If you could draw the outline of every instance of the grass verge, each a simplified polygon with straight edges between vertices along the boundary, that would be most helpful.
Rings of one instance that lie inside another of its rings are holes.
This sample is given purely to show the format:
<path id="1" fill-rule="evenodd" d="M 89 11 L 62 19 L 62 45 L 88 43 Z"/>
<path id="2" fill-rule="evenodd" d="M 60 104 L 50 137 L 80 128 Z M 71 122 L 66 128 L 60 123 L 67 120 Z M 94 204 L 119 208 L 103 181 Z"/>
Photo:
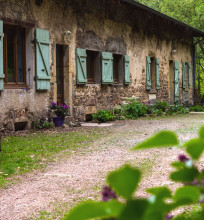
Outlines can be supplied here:
<path id="1" fill-rule="evenodd" d="M 23 136 L 9 136 L 2 139 L 2 150 L 0 154 L 0 187 L 5 187 L 12 183 L 14 175 L 21 175 L 30 171 L 34 169 L 45 167 L 47 163 L 55 160 L 54 155 L 62 151 L 69 150 L 76 150 L 82 147 L 89 146 L 89 144 L 95 140 L 100 137 L 100 132 L 94 131 L 82 131 L 63 133 L 34 133 L 29 135 Z M 67 151 L 68 154 L 71 151 Z"/>

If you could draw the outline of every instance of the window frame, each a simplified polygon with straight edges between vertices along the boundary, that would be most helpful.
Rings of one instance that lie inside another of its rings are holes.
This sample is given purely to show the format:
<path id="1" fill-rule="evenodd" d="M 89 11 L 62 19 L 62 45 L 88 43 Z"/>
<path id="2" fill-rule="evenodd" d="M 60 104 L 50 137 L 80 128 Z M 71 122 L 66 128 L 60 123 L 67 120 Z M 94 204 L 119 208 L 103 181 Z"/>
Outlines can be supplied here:
<path id="1" fill-rule="evenodd" d="M 113 53 L 113 85 L 123 84 L 124 80 L 125 82 L 124 76 L 125 77 L 124 71 L 125 71 L 123 67 L 124 57 L 124 55 L 120 54 Z M 117 77 L 115 77 L 115 57 L 117 57 L 117 69 L 116 67 L 117 71 Z M 123 80 L 121 80 L 122 78 Z"/>
<path id="2" fill-rule="evenodd" d="M 185 91 L 188 92 L 189 90 L 189 63 L 187 62 L 185 62 L 185 85 L 186 83 L 185 87 Z"/>
<path id="3" fill-rule="evenodd" d="M 3 43 L 4 47 L 4 53 L 3 51 L 4 57 L 4 70 L 5 76 L 4 83 L 5 89 L 14 88 L 22 88 L 27 87 L 26 84 L 26 29 L 20 26 L 4 24 L 4 28 L 3 26 L 4 32 L 4 39 Z M 7 53 L 8 55 L 7 48 L 7 30 L 9 29 L 13 29 L 14 31 L 14 35 L 13 39 L 14 43 L 14 82 L 8 82 L 8 60 Z M 18 65 L 17 61 L 18 57 L 17 44 L 17 31 L 21 31 L 22 35 L 23 43 L 22 54 L 23 52 L 23 82 L 18 82 L 18 76 L 17 71 Z"/>
<path id="4" fill-rule="evenodd" d="M 151 79 L 151 87 L 150 91 L 155 91 L 156 93 L 156 57 L 150 57 L 151 62 L 150 69 L 151 77 L 150 75 Z"/>
<path id="5" fill-rule="evenodd" d="M 85 84 L 99 84 L 101 80 L 101 65 L 100 61 L 101 57 L 101 52 L 96 50 L 86 49 L 86 55 L 87 55 L 86 59 L 86 63 L 87 79 L 87 83 Z M 91 76 L 93 77 L 88 77 L 89 73 L 88 72 L 89 65 L 88 64 L 90 56 L 90 55 L 88 54 L 92 54 L 91 56 L 94 56 L 94 60 L 91 60 L 91 71 L 92 69 Z"/>
<path id="6" fill-rule="evenodd" d="M 98 52 L 91 50 L 86 50 L 87 58 L 86 62 L 87 76 L 87 84 L 93 84 L 95 83 L 95 79 L 96 59 L 97 54 L 96 53 Z M 90 61 L 90 67 L 91 67 L 89 70 L 89 64 L 88 64 Z M 94 60 L 91 59 L 94 58 Z M 90 74 L 91 76 L 91 77 L 89 76 Z"/>

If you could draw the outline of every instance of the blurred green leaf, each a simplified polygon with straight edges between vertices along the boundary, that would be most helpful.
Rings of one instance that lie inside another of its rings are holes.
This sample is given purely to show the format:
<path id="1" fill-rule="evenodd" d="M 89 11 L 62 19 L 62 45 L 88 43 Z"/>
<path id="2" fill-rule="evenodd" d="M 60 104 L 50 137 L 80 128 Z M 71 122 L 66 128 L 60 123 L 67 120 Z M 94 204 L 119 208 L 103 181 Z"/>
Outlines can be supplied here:
<path id="1" fill-rule="evenodd" d="M 171 197 L 171 191 L 166 187 L 156 187 L 154 188 L 148 189 L 146 190 L 147 192 L 156 196 L 156 198 L 160 199 L 169 198 Z"/>
<path id="2" fill-rule="evenodd" d="M 131 197 L 135 190 L 140 180 L 141 175 L 139 170 L 135 169 L 128 165 L 124 165 L 124 166 L 117 170 L 110 173 L 107 178 L 107 182 L 109 183 L 111 187 L 117 194 L 122 196 L 127 199 Z"/>
<path id="3" fill-rule="evenodd" d="M 204 180 L 204 170 L 202 170 L 197 178 L 198 181 Z"/>
<path id="4" fill-rule="evenodd" d="M 171 163 L 172 167 L 176 168 L 177 169 L 185 168 L 185 163 L 178 161 Z"/>
<path id="5" fill-rule="evenodd" d="M 204 148 L 204 141 L 203 139 L 195 138 L 196 139 L 191 139 L 191 140 L 183 144 L 185 145 L 182 146 L 186 147 L 186 150 L 192 158 L 193 159 L 199 159 L 203 152 Z"/>
<path id="6" fill-rule="evenodd" d="M 185 168 L 178 171 L 172 172 L 170 176 L 170 177 L 173 181 L 180 182 L 193 182 L 196 177 L 197 177 L 199 173 L 197 169 L 194 167 L 190 167 L 192 168 Z"/>
<path id="7" fill-rule="evenodd" d="M 135 150 L 140 149 L 144 149 L 157 147 L 172 146 L 178 145 L 179 143 L 178 139 L 175 133 L 171 131 L 161 131 L 156 134 L 143 142 L 139 144 L 133 148 Z"/>
<path id="8" fill-rule="evenodd" d="M 204 126 L 202 126 L 199 131 L 199 137 L 202 139 L 204 139 Z"/>
<path id="9" fill-rule="evenodd" d="M 165 218 L 165 214 L 163 214 L 163 209 L 154 209 L 154 207 L 152 207 L 148 210 L 147 211 L 147 212 L 144 217 L 143 220 L 164 220 Z"/>
<path id="10" fill-rule="evenodd" d="M 187 202 L 192 203 L 198 202 L 200 197 L 200 192 L 198 188 L 193 186 L 183 186 L 185 187 L 181 187 L 177 189 L 174 196 L 173 197 L 174 201 L 176 202 L 183 201 Z"/>
<path id="11" fill-rule="evenodd" d="M 128 200 L 127 204 L 123 210 L 118 220 L 139 220 L 143 219 L 145 212 L 149 205 L 148 201 L 143 199 L 139 200 L 140 199 L 136 200 Z"/>
<path id="12" fill-rule="evenodd" d="M 113 218 L 118 217 L 120 213 L 124 207 L 124 204 L 121 203 L 116 200 L 110 200 L 112 201 L 104 202 L 100 202 L 88 201 L 79 205 L 73 209 L 71 211 L 69 215 L 64 218 L 64 220 L 81 220 L 97 218 Z"/>

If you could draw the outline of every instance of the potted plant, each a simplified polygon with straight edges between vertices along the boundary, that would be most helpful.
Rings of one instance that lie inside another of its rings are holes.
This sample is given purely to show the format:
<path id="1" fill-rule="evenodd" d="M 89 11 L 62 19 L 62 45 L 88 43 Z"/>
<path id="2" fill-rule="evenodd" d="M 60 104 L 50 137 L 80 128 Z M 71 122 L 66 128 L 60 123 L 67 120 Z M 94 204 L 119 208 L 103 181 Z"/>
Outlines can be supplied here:
<path id="1" fill-rule="evenodd" d="M 53 121 L 56 127 L 59 127 L 63 125 L 64 123 L 65 116 L 69 116 L 70 115 L 69 106 L 65 104 L 64 106 L 63 104 L 57 105 L 57 103 L 53 102 L 50 107 L 52 111 L 56 116 L 57 117 L 53 117 Z"/>

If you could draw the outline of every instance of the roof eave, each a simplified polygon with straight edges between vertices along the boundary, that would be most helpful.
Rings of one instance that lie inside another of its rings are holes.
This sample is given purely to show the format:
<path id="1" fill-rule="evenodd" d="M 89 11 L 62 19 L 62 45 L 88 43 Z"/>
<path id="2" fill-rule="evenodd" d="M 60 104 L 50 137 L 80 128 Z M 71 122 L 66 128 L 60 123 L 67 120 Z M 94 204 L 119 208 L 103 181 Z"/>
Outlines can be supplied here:
<path id="1" fill-rule="evenodd" d="M 133 0 L 121 0 L 122 3 L 127 3 L 133 6 L 135 6 L 149 12 L 158 16 L 181 26 L 184 28 L 187 28 L 193 32 L 193 36 L 196 37 L 204 37 L 204 32 L 201 31 L 186 24 L 173 18 L 166 15 L 147 6 Z"/>

